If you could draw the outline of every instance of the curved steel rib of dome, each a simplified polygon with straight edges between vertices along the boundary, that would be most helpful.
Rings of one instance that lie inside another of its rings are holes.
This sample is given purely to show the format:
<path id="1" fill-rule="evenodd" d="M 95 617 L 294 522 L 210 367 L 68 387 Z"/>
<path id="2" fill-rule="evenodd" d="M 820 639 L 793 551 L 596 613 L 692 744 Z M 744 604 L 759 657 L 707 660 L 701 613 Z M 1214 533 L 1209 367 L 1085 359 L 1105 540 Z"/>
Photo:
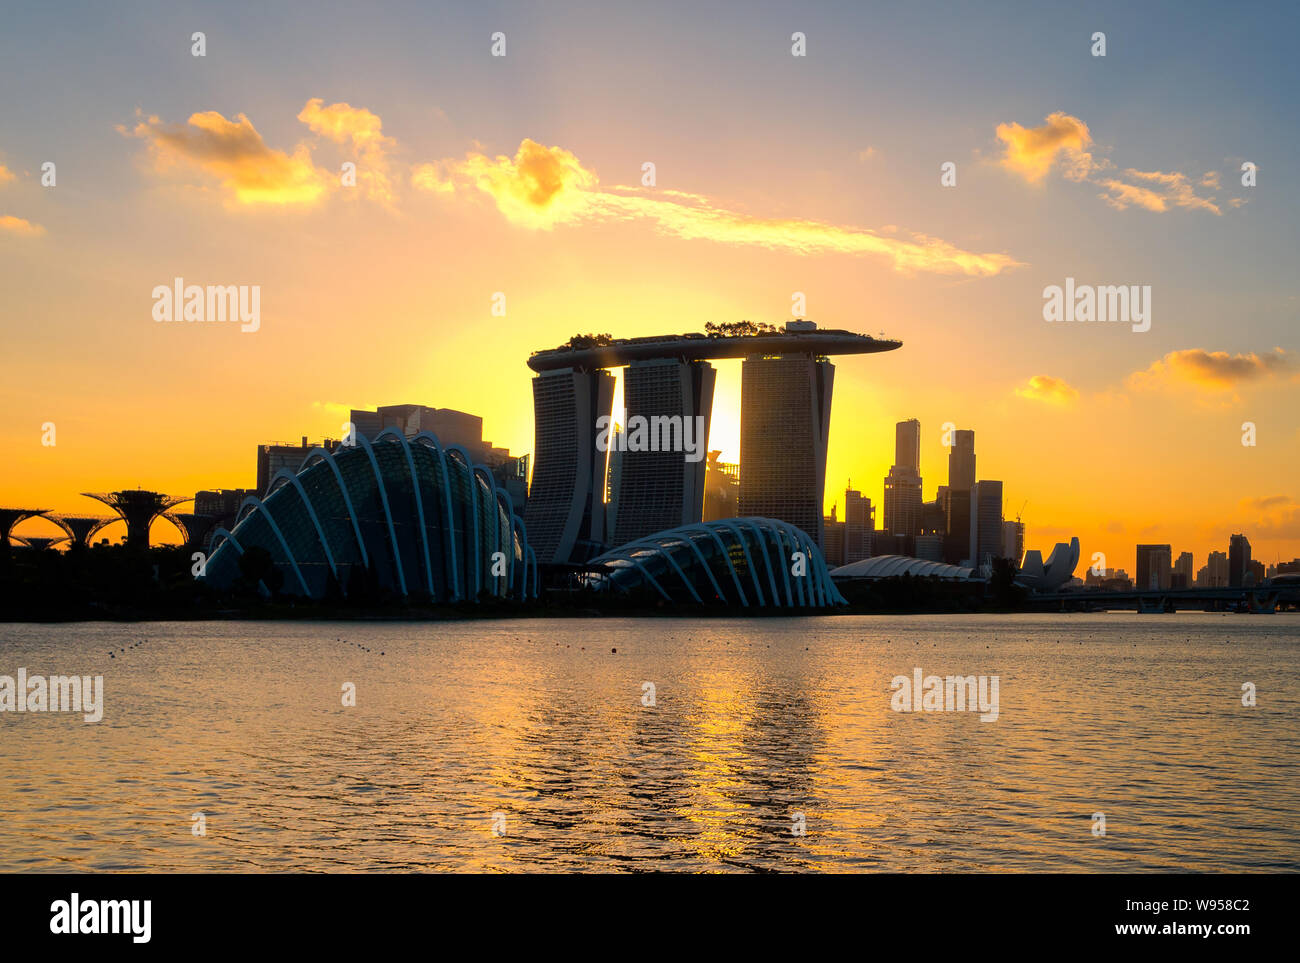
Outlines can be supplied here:
<path id="1" fill-rule="evenodd" d="M 599 556 L 589 564 L 606 569 L 597 586 L 604 590 L 627 593 L 642 588 L 663 600 L 676 603 L 719 604 L 746 607 L 824 607 L 848 604 L 832 582 L 825 562 L 813 540 L 798 527 L 779 520 L 756 517 L 742 517 L 694 524 L 667 530 L 627 544 Z M 803 553 L 805 563 L 797 576 L 795 552 Z"/>
<path id="2" fill-rule="evenodd" d="M 334 583 L 344 595 L 354 572 L 368 574 L 373 584 L 403 596 L 422 595 L 436 602 L 475 600 L 482 594 L 518 600 L 538 595 L 537 557 L 529 547 L 523 520 L 516 514 L 509 493 L 497 486 L 489 469 L 475 464 L 462 446 L 443 446 L 430 431 L 410 438 L 390 427 L 371 440 L 358 436 L 356 445 L 329 451 L 318 447 L 306 456 L 297 474 L 283 469 L 272 479 L 266 498 L 245 498 L 233 531 L 218 528 L 214 534 L 215 550 L 206 565 L 204 580 L 218 588 L 229 587 L 241 574 L 239 558 L 253 546 L 265 548 L 284 577 L 283 592 L 321 599 Z"/>

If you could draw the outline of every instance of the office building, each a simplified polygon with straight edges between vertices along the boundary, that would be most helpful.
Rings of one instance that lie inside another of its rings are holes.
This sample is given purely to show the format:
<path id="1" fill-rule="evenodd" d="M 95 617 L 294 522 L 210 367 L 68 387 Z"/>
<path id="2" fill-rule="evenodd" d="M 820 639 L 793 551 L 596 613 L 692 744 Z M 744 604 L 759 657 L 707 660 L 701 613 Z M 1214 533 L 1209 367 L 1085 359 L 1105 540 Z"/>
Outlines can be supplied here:
<path id="1" fill-rule="evenodd" d="M 304 434 L 299 444 L 280 442 L 265 443 L 258 446 L 256 468 L 256 494 L 260 497 L 266 496 L 275 477 L 282 469 L 297 474 L 308 456 L 319 447 L 332 453 L 342 442 L 338 440 L 326 438 L 320 444 L 310 443 Z"/>
<path id="2" fill-rule="evenodd" d="M 1018 566 L 1024 555 L 1025 527 L 1022 521 L 1016 520 L 1003 521 L 1002 532 L 1002 557 L 1013 560 Z"/>
<path id="3" fill-rule="evenodd" d="M 870 499 L 863 496 L 862 493 L 849 487 L 845 492 L 846 505 L 844 518 L 843 559 L 842 564 L 847 564 L 870 557 L 873 553 L 873 538 L 875 526 L 875 512 Z"/>
<path id="4" fill-rule="evenodd" d="M 974 446 L 974 430 L 954 430 L 949 456 L 948 488 L 966 492 L 973 488 L 976 478 L 976 458 Z"/>
<path id="5" fill-rule="evenodd" d="M 1171 546 L 1167 544 L 1138 544 L 1136 548 L 1136 590 L 1141 591 L 1167 589 L 1171 588 L 1172 558 Z"/>
<path id="6" fill-rule="evenodd" d="M 969 567 L 979 569 L 994 558 L 1002 556 L 1002 504 L 1003 482 L 995 480 L 980 480 L 971 489 L 969 540 L 971 555 Z"/>
<path id="7" fill-rule="evenodd" d="M 1244 534 L 1233 534 L 1230 539 L 1230 543 L 1228 555 L 1228 583 L 1230 587 L 1239 587 L 1243 585 L 1245 575 L 1249 570 L 1251 558 L 1251 549 L 1249 541 Z"/>
<path id="8" fill-rule="evenodd" d="M 916 418 L 896 424 L 896 451 L 894 463 L 884 482 L 884 526 L 886 531 L 898 535 L 916 535 L 922 532 L 922 479 L 919 472 L 920 424 Z"/>

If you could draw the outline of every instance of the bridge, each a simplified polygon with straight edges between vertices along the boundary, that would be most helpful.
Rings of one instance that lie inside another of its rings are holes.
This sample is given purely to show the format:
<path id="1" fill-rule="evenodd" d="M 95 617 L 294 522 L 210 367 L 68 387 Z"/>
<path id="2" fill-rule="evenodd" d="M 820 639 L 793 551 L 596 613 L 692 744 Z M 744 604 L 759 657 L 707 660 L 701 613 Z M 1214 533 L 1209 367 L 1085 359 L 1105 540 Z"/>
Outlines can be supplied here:
<path id="1" fill-rule="evenodd" d="M 1031 596 L 1027 602 L 1036 605 L 1059 605 L 1063 610 L 1082 609 L 1134 608 L 1143 613 L 1175 612 L 1180 609 L 1243 610 L 1258 614 L 1271 614 L 1280 606 L 1300 606 L 1300 576 L 1287 575 L 1264 581 L 1257 586 L 1235 587 L 1197 587 L 1185 589 L 1164 589 L 1116 591 L 1082 591 L 1046 593 Z"/>

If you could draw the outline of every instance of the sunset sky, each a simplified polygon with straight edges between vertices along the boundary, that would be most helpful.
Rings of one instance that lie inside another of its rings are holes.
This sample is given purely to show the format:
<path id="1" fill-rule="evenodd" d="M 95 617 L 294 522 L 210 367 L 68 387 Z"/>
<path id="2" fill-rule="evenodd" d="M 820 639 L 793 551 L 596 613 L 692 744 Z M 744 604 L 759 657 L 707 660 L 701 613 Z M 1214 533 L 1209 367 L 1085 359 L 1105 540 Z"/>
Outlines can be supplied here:
<path id="1" fill-rule="evenodd" d="M 797 291 L 818 324 L 902 339 L 895 353 L 838 358 L 825 506 L 842 502 L 847 478 L 879 505 L 898 420 L 920 418 L 925 499 L 948 479 L 942 424 L 975 429 L 979 477 L 1004 480 L 1006 517 L 1024 508 L 1028 549 L 1080 536 L 1085 569 L 1095 551 L 1133 575 L 1135 542 L 1168 542 L 1200 565 L 1242 530 L 1262 561 L 1300 557 L 1300 356 L 1297 11 L 1290 5 L 1082 4 L 1054 13 L 1023 5 L 752 4 L 744 17 L 698 4 L 415 4 L 31 4 L 6 10 L 0 46 L 0 325 L 3 355 L 0 504 L 97 515 L 103 508 L 77 493 L 141 486 L 187 496 L 202 488 L 253 487 L 257 443 L 338 435 L 349 408 L 413 402 L 481 414 L 490 441 L 520 454 L 534 446 L 528 354 L 586 331 L 626 337 L 702 329 L 707 321 L 787 321 Z M 261 286 L 261 329 L 153 321 L 153 288 L 185 283 Z M 1043 321 L 1044 287 L 1077 284 L 1152 286 L 1152 328 Z M 720 361 L 711 446 L 738 459 L 740 361 Z M 1242 186 L 1242 163 L 1256 164 L 1257 187 Z M 1106 33 L 1106 57 L 1091 56 L 1095 31 Z M 791 56 L 794 32 L 806 34 L 806 57 Z M 955 163 L 956 187 L 941 186 L 943 163 Z M 192 56 L 193 32 L 205 32 L 206 56 Z M 56 424 L 56 446 L 41 445 L 43 423 Z M 491 316 L 494 293 L 505 293 L 506 317 Z M 356 186 L 340 183 L 345 161 L 356 164 Z M 41 186 L 44 163 L 56 164 L 56 186 Z M 1243 422 L 1254 422 L 1257 445 L 1242 445 Z M 491 56 L 495 31 L 505 33 L 505 57 Z M 642 186 L 644 163 L 655 164 L 655 186 Z"/>

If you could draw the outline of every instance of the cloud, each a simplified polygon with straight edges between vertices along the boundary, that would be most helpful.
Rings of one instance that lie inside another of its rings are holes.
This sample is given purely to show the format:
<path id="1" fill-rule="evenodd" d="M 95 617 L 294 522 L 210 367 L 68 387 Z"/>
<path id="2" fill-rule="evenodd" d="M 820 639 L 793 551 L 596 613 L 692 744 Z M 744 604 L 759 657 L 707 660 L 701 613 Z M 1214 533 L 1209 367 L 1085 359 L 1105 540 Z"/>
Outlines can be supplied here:
<path id="1" fill-rule="evenodd" d="M 1290 495 L 1275 495 L 1262 497 L 1248 497 L 1241 499 L 1240 504 L 1243 509 L 1255 511 L 1262 511 L 1274 508 L 1290 506 L 1296 503 Z"/>
<path id="2" fill-rule="evenodd" d="M 227 193 L 227 203 L 235 206 L 278 205 L 311 205 L 321 200 L 332 176 L 314 166 L 307 144 L 299 144 L 292 155 L 269 147 L 247 117 L 241 113 L 231 121 L 215 110 L 192 114 L 185 125 L 164 123 L 156 116 L 141 119 L 129 133 L 149 143 L 156 170 L 163 172 L 175 167 L 199 171 L 218 180 Z"/>
<path id="3" fill-rule="evenodd" d="M 514 224 L 548 231 L 558 224 L 570 223 L 591 214 L 595 195 L 589 192 L 598 185 L 596 175 L 584 168 L 575 155 L 559 147 L 548 147 L 526 138 L 512 159 L 500 154 L 495 159 L 473 152 L 453 168 L 457 176 L 465 179 L 493 200 L 503 215 Z"/>
<path id="4" fill-rule="evenodd" d="M 1025 386 L 1019 387 L 1014 390 L 1015 395 L 1024 399 L 1062 406 L 1072 405 L 1079 397 L 1079 391 L 1061 379 L 1046 375 L 1035 375 L 1030 378 Z"/>
<path id="5" fill-rule="evenodd" d="M 1112 180 L 1098 182 L 1111 191 L 1118 191 L 1115 195 L 1101 195 L 1115 208 L 1122 210 L 1134 202 L 1150 210 L 1163 212 L 1171 205 L 1188 209 L 1203 209 L 1218 215 L 1222 213 L 1213 198 L 1203 198 L 1197 195 L 1193 186 L 1187 176 L 1179 172 L 1166 173 L 1157 171 L 1147 172 L 1129 168 L 1123 172 L 1129 178 L 1142 181 L 1151 186 L 1143 187 Z"/>
<path id="6" fill-rule="evenodd" d="M 388 155 L 396 145 L 396 141 L 382 133 L 382 119 L 366 108 L 355 108 L 344 101 L 326 106 L 321 98 L 310 99 L 296 118 L 314 132 L 339 144 L 351 146 L 358 163 L 357 182 L 369 198 L 389 204 L 394 199 L 389 170 Z"/>
<path id="7" fill-rule="evenodd" d="M 435 193 L 453 193 L 455 189 L 455 184 L 451 179 L 448 172 L 444 169 L 445 165 L 437 163 L 424 163 L 415 167 L 412 172 L 411 181 L 412 185 L 422 190 Z"/>
<path id="8" fill-rule="evenodd" d="M 880 152 L 875 146 L 869 146 L 864 149 L 857 152 L 857 159 L 861 162 L 866 162 L 879 156 Z"/>
<path id="9" fill-rule="evenodd" d="M 1172 385 L 1182 385 L 1213 391 L 1227 391 L 1245 383 L 1271 378 L 1276 375 L 1291 371 L 1295 366 L 1294 355 L 1278 347 L 1269 353 L 1230 354 L 1224 351 L 1210 352 L 1203 349 L 1187 349 L 1170 352 L 1154 362 L 1145 370 L 1134 372 L 1128 378 L 1129 387 L 1140 390 Z"/>
<path id="10" fill-rule="evenodd" d="M 997 125 L 996 136 L 1006 146 L 999 164 L 1032 183 L 1039 183 L 1059 161 L 1064 175 L 1071 180 L 1084 180 L 1094 168 L 1093 156 L 1086 150 L 1093 142 L 1087 124 L 1078 118 L 1059 111 L 1047 116 L 1042 126 L 1026 128 L 1017 123 L 1005 123 Z"/>
<path id="11" fill-rule="evenodd" d="M 4 184 L 15 179 L 15 175 L 2 163 L 0 163 L 0 185 Z"/>
<path id="12" fill-rule="evenodd" d="M 22 218 L 10 215 L 0 215 L 0 231 L 7 232 L 21 236 L 33 237 L 43 235 L 46 230 L 41 226 L 30 222 Z"/>
<path id="13" fill-rule="evenodd" d="M 1290 496 L 1282 495 L 1243 498 L 1239 504 L 1242 511 L 1253 516 L 1251 520 L 1252 538 L 1267 539 L 1289 539 L 1300 538 L 1300 503 Z"/>
<path id="14" fill-rule="evenodd" d="M 969 252 L 941 239 L 914 233 L 910 240 L 882 236 L 878 232 L 795 218 L 764 218 L 729 210 L 700 195 L 669 191 L 648 191 L 627 187 L 600 188 L 598 177 L 570 151 L 525 139 L 513 158 L 472 153 L 463 160 L 420 165 L 412 172 L 412 184 L 425 190 L 444 194 L 472 190 L 489 197 L 510 223 L 532 229 L 550 230 L 557 226 L 602 221 L 636 221 L 648 223 L 661 234 L 684 239 L 763 248 L 804 255 L 830 253 L 879 256 L 889 261 L 895 270 L 906 273 L 917 271 L 987 277 L 1021 264 L 1007 254 Z"/>
<path id="15" fill-rule="evenodd" d="M 1033 184 L 1041 183 L 1055 167 L 1067 178 L 1077 182 L 1091 182 L 1105 189 L 1098 195 L 1117 211 L 1134 207 L 1157 213 L 1166 212 L 1173 208 L 1208 211 L 1219 216 L 1223 212 L 1214 197 L 1200 197 L 1190 177 L 1180 172 L 1146 171 L 1128 168 L 1119 173 L 1110 173 L 1116 166 L 1104 158 L 1094 159 L 1092 135 L 1085 121 L 1057 110 L 1046 117 L 1041 126 L 1026 128 L 1015 122 L 998 124 L 994 132 L 1005 148 L 998 164 Z M 1209 171 L 1200 178 L 1200 187 L 1214 190 L 1220 187 L 1219 172 Z M 1239 199 L 1231 199 L 1227 203 L 1234 207 L 1242 205 Z"/>
<path id="16" fill-rule="evenodd" d="M 1165 198 L 1150 189 L 1113 179 L 1104 179 L 1096 182 L 1106 188 L 1106 192 L 1098 195 L 1107 201 L 1110 205 L 1118 210 L 1123 210 L 1131 206 L 1139 206 L 1151 211 L 1160 212 L 1167 210 L 1167 204 Z"/>

